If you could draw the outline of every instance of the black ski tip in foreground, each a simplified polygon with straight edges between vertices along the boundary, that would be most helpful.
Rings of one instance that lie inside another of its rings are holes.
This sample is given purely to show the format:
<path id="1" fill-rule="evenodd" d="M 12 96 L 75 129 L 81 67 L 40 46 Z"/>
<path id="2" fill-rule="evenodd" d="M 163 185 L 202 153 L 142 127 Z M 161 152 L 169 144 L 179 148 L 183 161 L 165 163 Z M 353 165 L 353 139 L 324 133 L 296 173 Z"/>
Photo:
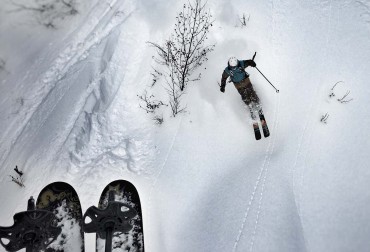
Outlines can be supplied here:
<path id="1" fill-rule="evenodd" d="M 84 217 L 91 216 L 93 220 L 90 224 L 84 222 L 85 232 L 97 232 L 96 243 L 96 252 L 111 251 L 108 249 L 117 249 L 127 251 L 144 252 L 144 238 L 141 205 L 139 195 L 134 185 L 128 181 L 122 180 L 116 180 L 106 186 L 101 195 L 98 206 L 89 208 Z"/>
<path id="2" fill-rule="evenodd" d="M 37 199 L 36 205 L 36 209 L 50 211 L 57 217 L 58 226 L 62 226 L 62 233 L 58 239 L 58 243 L 57 241 L 47 248 L 46 252 L 61 252 L 68 251 L 72 246 L 76 252 L 84 252 L 84 234 L 82 228 L 82 211 L 80 201 L 76 191 L 72 186 L 64 182 L 55 182 L 48 185 L 42 189 Z"/>

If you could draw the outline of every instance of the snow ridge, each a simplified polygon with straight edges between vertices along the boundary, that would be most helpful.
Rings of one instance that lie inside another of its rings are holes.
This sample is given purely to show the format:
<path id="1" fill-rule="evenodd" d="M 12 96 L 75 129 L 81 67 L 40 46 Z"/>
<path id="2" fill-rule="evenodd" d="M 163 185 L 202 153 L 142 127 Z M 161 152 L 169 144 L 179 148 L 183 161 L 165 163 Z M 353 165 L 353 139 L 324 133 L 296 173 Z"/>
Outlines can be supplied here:
<path id="1" fill-rule="evenodd" d="M 1 160 L 1 165 L 5 165 L 5 162 L 12 162 L 13 157 L 8 156 L 12 153 L 19 152 L 14 149 L 22 146 L 29 142 L 29 138 L 43 127 L 47 119 L 55 109 L 57 105 L 61 102 L 65 95 L 71 88 L 71 82 L 65 81 L 73 71 L 74 66 L 85 59 L 89 53 L 89 51 L 103 39 L 110 34 L 113 29 L 123 21 L 115 18 L 120 11 L 119 1 L 115 1 L 115 6 L 110 6 L 104 9 L 105 13 L 101 21 L 96 23 L 91 27 L 90 23 L 85 24 L 85 28 L 81 28 L 76 40 L 69 44 L 54 62 L 46 73 L 40 79 L 35 85 L 37 89 L 32 91 L 31 95 L 25 98 L 25 103 L 23 111 L 19 111 L 22 116 L 17 117 L 17 121 L 19 131 L 15 132 L 16 136 L 13 139 L 8 150 L 3 152 Z M 31 100 L 33 104 L 28 104 Z M 2 136 L 7 136 L 7 132 Z M 33 133 L 29 132 L 31 129 Z"/>

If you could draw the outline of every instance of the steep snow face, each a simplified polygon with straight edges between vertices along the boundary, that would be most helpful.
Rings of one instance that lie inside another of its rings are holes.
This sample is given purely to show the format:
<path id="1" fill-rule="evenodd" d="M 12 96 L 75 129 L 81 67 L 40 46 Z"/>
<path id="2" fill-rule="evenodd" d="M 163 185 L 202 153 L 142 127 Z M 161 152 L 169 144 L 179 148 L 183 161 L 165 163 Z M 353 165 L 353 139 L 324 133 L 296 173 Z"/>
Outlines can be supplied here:
<path id="1" fill-rule="evenodd" d="M 11 225 L 13 213 L 25 210 L 26 200 L 32 195 L 36 196 L 46 184 L 60 180 L 70 183 L 80 195 L 83 210 L 97 203 L 101 190 L 111 181 L 119 178 L 129 180 L 137 186 L 142 202 L 146 249 L 152 251 L 359 251 L 369 248 L 370 227 L 367 215 L 370 209 L 370 172 L 368 168 L 370 142 L 366 132 L 370 123 L 368 77 L 368 63 L 370 59 L 370 4 L 363 0 L 298 2 L 294 1 L 233 1 L 217 0 L 207 3 L 215 19 L 208 42 L 217 44 L 202 72 L 202 79 L 189 86 L 184 100 L 188 111 L 173 119 L 164 113 L 165 123 L 158 127 L 139 106 L 137 95 L 150 85 L 154 50 L 146 45 L 147 41 L 161 43 L 169 36 L 182 3 L 172 3 L 168 1 L 112 1 L 80 3 L 79 14 L 56 30 L 48 30 L 31 22 L 32 12 L 10 12 L 14 6 L 5 3 L 0 10 L 0 85 L 0 157 L 1 171 L 0 197 L 2 204 L 0 211 L 0 225 Z M 230 82 L 222 94 L 217 85 L 229 57 L 233 55 L 241 59 L 250 59 L 256 50 L 257 67 L 281 90 L 278 95 L 256 69 L 246 69 L 260 97 L 271 134 L 269 138 L 255 142 L 248 112 Z M 16 164 L 24 173 L 25 189 L 10 182 L 9 176 Z M 86 235 L 86 252 L 95 250 L 94 236 Z M 244 13 L 249 18 L 246 27 L 240 27 L 239 19 Z M 325 113 L 329 116 L 326 123 L 319 121 Z"/>

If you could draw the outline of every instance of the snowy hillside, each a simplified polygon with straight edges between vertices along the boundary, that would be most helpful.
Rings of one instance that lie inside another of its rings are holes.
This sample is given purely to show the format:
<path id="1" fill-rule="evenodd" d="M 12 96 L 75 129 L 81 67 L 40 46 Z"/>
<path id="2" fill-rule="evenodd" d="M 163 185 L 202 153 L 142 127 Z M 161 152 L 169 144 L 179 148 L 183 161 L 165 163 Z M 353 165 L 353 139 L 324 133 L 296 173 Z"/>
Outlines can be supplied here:
<path id="1" fill-rule="evenodd" d="M 370 246 L 370 179 L 369 160 L 370 138 L 367 133 L 370 123 L 369 63 L 370 59 L 370 2 L 366 0 L 333 1 L 329 0 L 297 1 L 211 0 L 207 5 L 215 20 L 207 42 L 216 45 L 202 71 L 202 79 L 188 85 L 185 99 L 187 111 L 174 118 L 165 114 L 165 122 L 159 127 L 139 105 L 138 95 L 151 84 L 154 50 L 146 42 L 162 43 L 173 30 L 176 15 L 184 2 L 131 0 L 81 1 L 77 5 L 78 14 L 57 21 L 55 29 L 47 28 L 35 17 L 35 12 L 20 9 L 9 1 L 0 3 L 0 226 L 12 226 L 14 213 L 26 210 L 26 201 L 31 195 L 36 196 L 43 187 L 54 181 L 63 181 L 73 185 L 80 197 L 83 210 L 97 204 L 101 192 L 108 183 L 117 179 L 129 180 L 137 187 L 142 203 L 146 251 L 368 251 Z M 252 82 L 261 99 L 271 136 L 256 142 L 248 113 L 232 83 L 227 84 L 225 93 L 221 93 L 217 84 L 230 56 L 249 60 L 257 50 L 256 65 L 281 91 L 278 95 L 256 69 L 247 68 Z M 16 164 L 25 174 L 25 189 L 10 181 Z M 85 251 L 95 251 L 95 235 L 85 235 Z M 244 14 L 250 18 L 241 28 L 239 18 Z M 319 121 L 324 114 L 329 114 L 326 124 Z M 349 91 L 346 102 L 337 101 Z M 334 91 L 335 97 L 328 97 Z"/>

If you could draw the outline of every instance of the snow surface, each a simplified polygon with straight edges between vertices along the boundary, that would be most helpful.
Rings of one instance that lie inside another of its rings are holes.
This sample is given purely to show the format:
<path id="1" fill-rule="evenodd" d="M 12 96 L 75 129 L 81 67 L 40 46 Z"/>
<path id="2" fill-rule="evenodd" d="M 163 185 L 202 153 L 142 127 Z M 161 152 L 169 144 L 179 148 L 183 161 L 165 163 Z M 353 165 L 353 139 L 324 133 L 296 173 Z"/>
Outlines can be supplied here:
<path id="1" fill-rule="evenodd" d="M 55 181 L 63 181 L 71 184 L 80 196 L 83 210 L 97 203 L 101 192 L 111 180 L 124 179 L 131 181 L 138 189 L 142 202 L 146 251 L 368 251 L 370 247 L 370 177 L 369 160 L 370 90 L 368 85 L 370 54 L 370 2 L 366 0 L 314 0 L 310 1 L 246 0 L 212 0 L 207 3 L 216 20 L 208 41 L 217 45 L 210 55 L 201 80 L 189 86 L 186 97 L 187 113 L 175 118 L 165 117 L 165 124 L 157 126 L 139 106 L 137 97 L 151 82 L 150 71 L 154 52 L 145 41 L 161 42 L 168 37 L 173 27 L 176 14 L 183 2 L 131 0 L 94 1 L 79 3 L 79 15 L 67 20 L 56 30 L 47 29 L 35 23 L 31 12 L 13 12 L 11 2 L 3 1 L 0 5 L 0 57 L 6 64 L 0 70 L 0 175 L 0 223 L 4 226 L 12 225 L 13 213 L 26 210 L 26 201 L 31 195 L 36 196 L 44 186 Z M 225 94 L 220 92 L 217 83 L 229 57 L 233 55 L 248 60 L 256 50 L 257 67 L 281 90 L 278 95 L 255 69 L 250 69 L 251 79 L 262 101 L 271 136 L 256 143 L 248 119 L 249 115 L 234 87 L 228 84 Z M 9 177 L 16 165 L 25 172 L 25 188 L 19 188 Z M 95 250 L 95 235 L 85 234 L 86 252 Z M 251 16 L 245 28 L 237 27 L 238 18 L 244 13 Z M 352 101 L 346 104 L 336 101 L 348 91 Z M 343 81 L 334 89 L 336 96 L 330 99 L 331 88 L 337 81 Z M 329 112 L 327 124 L 321 123 L 319 118 Z"/>

